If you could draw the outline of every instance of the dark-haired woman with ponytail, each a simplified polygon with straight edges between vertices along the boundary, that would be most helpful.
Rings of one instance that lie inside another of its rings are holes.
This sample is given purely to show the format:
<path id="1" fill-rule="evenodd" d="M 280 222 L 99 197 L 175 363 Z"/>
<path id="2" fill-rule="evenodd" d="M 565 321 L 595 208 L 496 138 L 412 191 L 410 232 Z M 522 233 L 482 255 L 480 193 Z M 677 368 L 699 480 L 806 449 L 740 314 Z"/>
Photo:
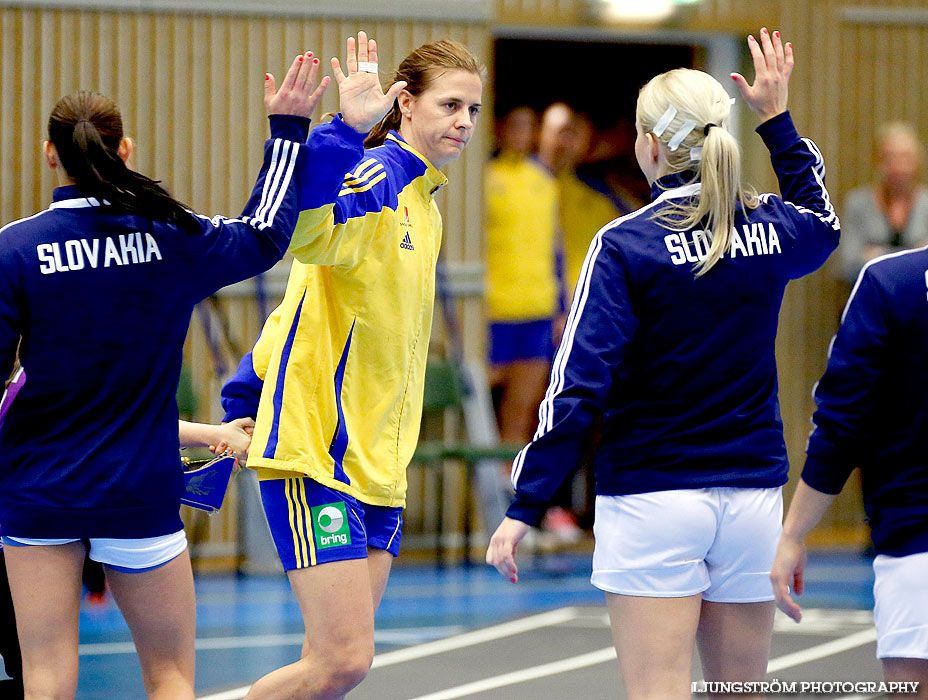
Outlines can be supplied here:
<path id="1" fill-rule="evenodd" d="M 193 699 L 195 611 L 193 579 L 179 509 L 184 487 L 178 448 L 178 416 L 175 398 L 184 340 L 194 304 L 221 287 L 252 276 L 272 266 L 284 254 L 296 221 L 309 117 L 328 81 L 315 88 L 319 62 L 307 54 L 296 58 L 278 92 L 272 75 L 265 78 L 265 104 L 272 128 L 261 172 L 241 218 L 203 217 L 189 211 L 152 180 L 131 170 L 124 164 L 131 151 L 116 104 L 100 94 L 80 92 L 62 98 L 51 113 L 45 155 L 59 182 L 49 209 L 0 229 L 0 373 L 10 371 L 21 335 L 19 357 L 28 377 L 7 413 L 0 434 L 0 525 L 21 648 L 26 698 L 73 698 L 78 678 L 78 616 L 84 553 L 104 564 L 110 589 L 133 634 L 148 698 Z"/>
<path id="2" fill-rule="evenodd" d="M 557 487 L 579 458 L 592 421 L 601 415 L 602 429 L 595 456 L 596 494 L 592 584 L 605 592 L 614 642 L 629 699 L 690 699 L 693 650 L 697 644 L 705 681 L 757 682 L 765 679 L 774 617 L 773 591 L 769 577 L 782 521 L 781 489 L 789 473 L 779 409 L 774 348 L 780 307 L 787 283 L 819 268 L 838 244 L 840 226 L 824 185 L 824 162 L 813 142 L 799 137 L 787 110 L 788 82 L 793 66 L 793 48 L 763 28 L 759 39 L 747 38 L 757 75 L 752 86 L 738 73 L 731 76 L 749 107 L 761 118 L 757 131 L 767 146 L 782 194 L 756 194 L 741 183 L 741 153 L 736 138 L 726 130 L 731 100 L 720 83 L 704 72 L 680 68 L 654 77 L 640 90 L 636 112 L 636 157 L 652 191 L 652 203 L 605 226 L 595 235 L 583 266 L 534 437 L 513 462 L 514 500 L 490 542 L 487 558 L 508 580 L 517 581 L 516 547 L 531 526 L 537 524 Z"/>
<path id="3" fill-rule="evenodd" d="M 278 552 L 300 605 L 306 632 L 301 659 L 260 679 L 246 696 L 250 699 L 341 699 L 366 676 L 374 654 L 373 620 L 399 547 L 402 511 L 406 495 L 406 469 L 417 443 L 435 287 L 435 266 L 441 239 L 441 217 L 432 195 L 448 181 L 439 170 L 457 158 L 472 136 L 482 92 L 481 67 L 466 47 L 443 40 L 420 46 L 402 61 L 386 94 L 378 81 L 377 45 L 362 32 L 348 40 L 347 76 L 336 58 L 331 60 L 340 95 L 340 115 L 313 130 L 307 143 L 314 165 L 303 186 L 302 212 L 290 247 L 296 258 L 282 304 L 270 316 L 255 347 L 222 392 L 228 419 L 250 416 L 257 419 L 247 465 L 258 470 L 264 506 Z"/>
<path id="4" fill-rule="evenodd" d="M 111 212 L 121 211 L 152 219 L 171 223 L 191 233 L 200 233 L 200 226 L 186 206 L 177 201 L 160 186 L 158 182 L 130 169 L 127 164 L 133 148 L 132 140 L 124 137 L 120 112 L 113 101 L 102 95 L 90 92 L 80 92 L 66 97 L 59 101 L 50 115 L 48 126 L 48 139 L 44 144 L 45 157 L 48 164 L 58 175 L 59 184 L 77 186 L 81 195 L 107 201 Z"/>

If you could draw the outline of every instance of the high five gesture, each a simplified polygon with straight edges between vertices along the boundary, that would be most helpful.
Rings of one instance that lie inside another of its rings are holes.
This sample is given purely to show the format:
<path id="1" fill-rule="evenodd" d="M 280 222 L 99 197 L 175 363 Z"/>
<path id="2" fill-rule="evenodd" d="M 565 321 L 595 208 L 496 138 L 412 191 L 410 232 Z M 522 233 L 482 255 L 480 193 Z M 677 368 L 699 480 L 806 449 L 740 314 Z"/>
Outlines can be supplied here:
<path id="1" fill-rule="evenodd" d="M 357 41 L 357 49 L 354 37 L 347 38 L 347 76 L 343 73 L 338 58 L 332 57 L 331 62 L 334 76 L 339 89 L 340 109 L 344 122 L 361 133 L 366 133 L 379 123 L 391 108 L 397 96 L 408 84 L 404 81 L 395 82 L 384 94 L 378 76 L 378 62 L 376 41 L 368 38 L 365 32 L 359 31 Z"/>
<path id="2" fill-rule="evenodd" d="M 755 82 L 750 86 L 740 73 L 732 73 L 731 76 L 749 107 L 765 121 L 787 110 L 788 92 L 788 82 L 794 65 L 792 43 L 783 44 L 779 32 L 775 30 L 772 35 L 763 27 L 760 33 L 761 39 L 759 44 L 752 34 L 748 38 L 748 45 L 753 59 L 755 70 Z"/>
<path id="3" fill-rule="evenodd" d="M 266 110 L 269 115 L 278 114 L 285 114 L 310 118 L 315 108 L 330 82 L 330 77 L 324 77 L 314 89 L 319 71 L 319 59 L 314 57 L 311 51 L 296 57 L 291 65 L 279 90 L 276 89 L 274 75 L 265 73 L 264 99 Z"/>

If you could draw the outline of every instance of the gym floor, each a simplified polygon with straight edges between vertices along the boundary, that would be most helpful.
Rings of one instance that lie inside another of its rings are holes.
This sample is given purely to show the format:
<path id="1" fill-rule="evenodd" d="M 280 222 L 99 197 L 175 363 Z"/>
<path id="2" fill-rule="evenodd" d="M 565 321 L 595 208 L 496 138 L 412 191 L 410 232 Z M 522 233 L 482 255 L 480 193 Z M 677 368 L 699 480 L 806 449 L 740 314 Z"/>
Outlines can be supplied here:
<path id="1" fill-rule="evenodd" d="M 589 585 L 590 557 L 588 553 L 527 558 L 518 585 L 508 584 L 487 566 L 441 568 L 398 558 L 377 617 L 377 653 L 370 676 L 348 696 L 354 700 L 451 700 L 459 697 L 480 700 L 559 700 L 581 696 L 590 700 L 625 698 L 618 675 L 602 593 Z M 238 700 L 258 676 L 298 659 L 302 638 L 300 615 L 284 575 L 255 576 L 198 576 L 197 697 L 210 700 Z M 783 681 L 881 682 L 872 619 L 872 570 L 869 561 L 854 554 L 814 552 L 809 561 L 804 621 L 798 625 L 778 614 L 768 678 Z M 141 678 L 128 630 L 111 598 L 99 605 L 84 604 L 81 617 L 80 677 L 77 700 L 135 700 L 144 696 Z M 864 700 L 883 696 L 860 692 L 831 695 L 846 700 Z M 693 679 L 702 678 L 696 661 Z"/>

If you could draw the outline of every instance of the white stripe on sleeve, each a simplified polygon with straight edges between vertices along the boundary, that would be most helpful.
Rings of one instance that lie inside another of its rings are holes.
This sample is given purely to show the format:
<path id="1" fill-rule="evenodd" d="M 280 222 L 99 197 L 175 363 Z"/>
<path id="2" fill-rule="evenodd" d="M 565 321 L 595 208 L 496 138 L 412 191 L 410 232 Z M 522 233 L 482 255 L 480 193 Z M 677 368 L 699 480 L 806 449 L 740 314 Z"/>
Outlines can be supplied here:
<path id="1" fill-rule="evenodd" d="M 269 212 L 272 206 L 280 185 L 281 180 L 286 169 L 286 161 L 289 157 L 291 145 L 295 149 L 297 144 L 287 141 L 281 141 L 282 147 L 282 152 L 279 160 L 272 169 L 273 173 L 273 177 L 270 188 L 268 190 L 265 203 L 258 208 L 255 213 L 255 218 L 263 221 L 267 221 Z"/>
<path id="2" fill-rule="evenodd" d="M 291 146 L 286 165 L 283 169 L 283 173 L 277 193 L 272 206 L 266 217 L 263 217 L 268 225 L 273 225 L 274 218 L 282 202 L 289 187 L 292 176 L 297 161 L 299 145 L 291 142 Z"/>
<path id="3" fill-rule="evenodd" d="M 272 183 L 274 172 L 277 166 L 281 146 L 284 142 L 279 139 L 275 139 L 271 158 L 271 162 L 265 177 L 264 184 L 262 190 L 262 198 L 256 210 L 256 216 L 266 204 L 269 193 Z"/>

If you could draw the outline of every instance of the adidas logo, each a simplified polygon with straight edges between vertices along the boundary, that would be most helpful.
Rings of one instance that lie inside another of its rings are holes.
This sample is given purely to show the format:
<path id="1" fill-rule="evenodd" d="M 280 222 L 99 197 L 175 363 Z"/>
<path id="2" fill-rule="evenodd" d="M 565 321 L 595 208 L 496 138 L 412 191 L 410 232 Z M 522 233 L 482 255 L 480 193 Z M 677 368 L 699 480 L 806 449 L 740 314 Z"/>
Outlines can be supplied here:
<path id="1" fill-rule="evenodd" d="M 400 248 L 408 250 L 414 250 L 414 247 L 408 232 L 407 232 L 404 237 L 403 241 L 400 244 Z"/>

